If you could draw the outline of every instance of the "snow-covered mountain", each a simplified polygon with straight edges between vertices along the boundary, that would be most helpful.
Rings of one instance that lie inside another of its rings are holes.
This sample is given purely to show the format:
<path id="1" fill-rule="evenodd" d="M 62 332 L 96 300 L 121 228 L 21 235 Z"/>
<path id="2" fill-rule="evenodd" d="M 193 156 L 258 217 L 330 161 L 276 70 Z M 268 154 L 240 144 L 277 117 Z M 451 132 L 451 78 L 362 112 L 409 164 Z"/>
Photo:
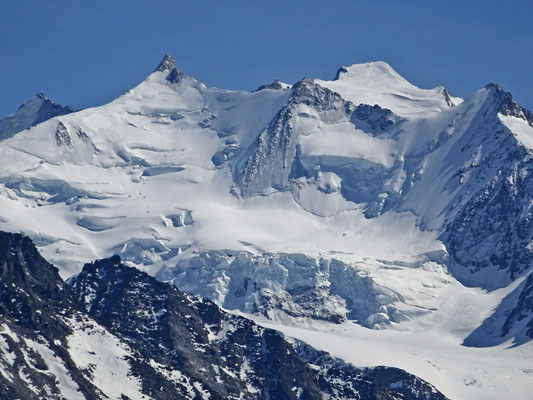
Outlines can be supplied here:
<path id="1" fill-rule="evenodd" d="M 1 399 L 221 399 L 373 399 L 446 400 L 435 388 L 414 376 L 395 368 L 358 369 L 300 342 L 289 343 L 276 331 L 260 327 L 247 319 L 226 314 L 210 301 L 186 295 L 170 285 L 163 283 L 136 269 L 122 265 L 118 256 L 85 265 L 82 271 L 66 284 L 61 279 L 56 268 L 45 261 L 28 238 L 19 235 L 0 232 L 0 387 Z"/>
<path id="2" fill-rule="evenodd" d="M 38 93 L 37 95 L 20 106 L 17 112 L 6 117 L 0 121 L 0 140 L 6 139 L 21 131 L 29 128 L 54 117 L 68 114 L 75 111 L 71 106 L 64 107 L 55 103 L 49 99 L 45 97 L 42 93 Z"/>
<path id="3" fill-rule="evenodd" d="M 443 86 L 428 91 L 411 85 L 383 61 L 341 68 L 333 81 L 303 79 L 291 86 L 278 81 L 251 92 L 209 88 L 175 68 L 174 60 L 169 55 L 142 83 L 109 104 L 53 118 L 0 143 L 0 219 L 2 229 L 29 234 L 47 260 L 56 264 L 65 278 L 79 272 L 85 262 L 117 254 L 126 262 L 188 292 L 208 297 L 226 309 L 242 313 L 275 328 L 361 366 L 383 365 L 398 366 L 427 380 L 452 399 L 493 398 L 527 398 L 522 389 L 533 382 L 531 368 L 533 325 L 531 272 L 533 229 L 530 212 L 533 135 L 533 113 L 523 109 L 500 86 L 489 84 L 464 100 L 452 96 Z M 365 355 L 346 351 L 346 345 L 375 350 Z M 388 342 L 390 356 L 385 358 L 376 343 Z"/>

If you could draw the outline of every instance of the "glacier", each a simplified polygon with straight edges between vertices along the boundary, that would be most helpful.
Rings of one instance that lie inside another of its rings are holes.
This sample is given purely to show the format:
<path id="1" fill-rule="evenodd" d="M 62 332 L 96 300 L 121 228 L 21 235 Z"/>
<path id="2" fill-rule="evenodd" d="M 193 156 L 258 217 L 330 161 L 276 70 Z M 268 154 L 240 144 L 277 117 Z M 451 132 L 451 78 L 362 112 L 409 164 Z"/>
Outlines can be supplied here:
<path id="1" fill-rule="evenodd" d="M 491 83 L 464 100 L 453 96 L 443 87 L 419 90 L 382 61 L 342 67 L 332 81 L 305 78 L 291 85 L 276 81 L 253 92 L 209 88 L 176 68 L 173 58 L 168 55 L 144 81 L 109 104 L 49 118 L 0 141 L 0 225 L 4 231 L 22 232 L 35 240 L 43 257 L 58 266 L 64 279 L 79 273 L 86 262 L 119 254 L 125 262 L 186 291 L 210 298 L 222 307 L 281 330 L 300 340 L 315 340 L 314 345 L 358 364 L 399 366 L 429 381 L 450 398 L 525 398 L 520 389 L 533 382 L 526 361 L 532 356 L 531 267 L 532 238 L 530 173 L 533 150 L 533 115 L 515 102 L 500 86 Z M 486 362 L 485 373 L 472 378 L 469 370 L 457 367 L 447 354 L 463 360 L 493 356 L 499 362 Z M 374 349 L 377 354 L 363 358 L 336 350 L 336 340 Z M 377 339 L 395 344 L 387 365 L 375 344 Z M 428 358 L 435 368 L 423 369 Z"/>

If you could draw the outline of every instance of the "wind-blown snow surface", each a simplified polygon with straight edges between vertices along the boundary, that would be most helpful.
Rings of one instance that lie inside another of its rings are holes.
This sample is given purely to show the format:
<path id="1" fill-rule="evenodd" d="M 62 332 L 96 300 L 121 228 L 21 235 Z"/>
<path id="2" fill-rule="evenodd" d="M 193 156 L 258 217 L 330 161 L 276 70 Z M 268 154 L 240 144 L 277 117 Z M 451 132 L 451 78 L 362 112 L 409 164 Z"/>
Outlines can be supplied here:
<path id="1" fill-rule="evenodd" d="M 531 269 L 533 231 L 529 212 L 533 191 L 527 178 L 533 171 L 531 152 L 533 116 L 496 85 L 489 85 L 462 102 L 442 88 L 427 90 L 415 88 L 384 63 L 363 64 L 341 69 L 333 82 L 304 79 L 294 85 L 269 85 L 253 93 L 209 88 L 175 69 L 169 57 L 144 82 L 109 104 L 54 118 L 0 143 L 0 218 L 2 229 L 30 234 L 48 260 L 59 266 L 65 278 L 79 271 L 84 262 L 118 253 L 126 261 L 194 293 L 210 297 L 225 307 L 271 318 L 275 323 L 316 329 L 317 320 L 342 325 L 331 325 L 337 336 L 354 323 L 377 329 L 351 328 L 345 337 L 362 346 L 390 339 L 395 349 L 388 358 L 376 349 L 375 356 L 413 372 L 441 358 L 425 328 L 432 325 L 436 340 L 446 343 L 441 354 L 453 355 L 445 365 L 425 377 L 451 398 L 503 398 L 527 398 L 524 387 L 533 384 L 533 375 L 524 371 L 514 380 L 494 380 L 505 371 L 510 374 L 533 356 L 531 341 L 509 350 L 505 346 L 530 340 L 521 322 L 532 318 L 523 300 L 533 296 L 521 293 L 532 285 L 516 286 Z M 485 346 L 471 334 L 496 312 L 496 322 L 486 332 L 500 346 L 474 350 L 462 345 Z M 473 372 L 457 365 L 480 354 L 495 358 L 484 366 L 474 385 L 467 382 Z M 450 301 L 457 298 L 472 307 L 461 315 Z M 349 360 L 357 364 L 374 363 L 372 357 Z"/>
<path id="2" fill-rule="evenodd" d="M 318 84 L 341 94 L 345 99 L 357 104 L 377 104 L 392 111 L 398 115 L 407 117 L 421 115 L 427 116 L 428 114 L 445 110 L 460 103 L 462 99 L 453 96 L 442 86 L 429 90 L 421 89 L 411 84 L 401 76 L 385 62 L 370 62 L 362 64 L 356 64 L 349 67 L 341 67 L 333 81 L 315 80 Z"/>

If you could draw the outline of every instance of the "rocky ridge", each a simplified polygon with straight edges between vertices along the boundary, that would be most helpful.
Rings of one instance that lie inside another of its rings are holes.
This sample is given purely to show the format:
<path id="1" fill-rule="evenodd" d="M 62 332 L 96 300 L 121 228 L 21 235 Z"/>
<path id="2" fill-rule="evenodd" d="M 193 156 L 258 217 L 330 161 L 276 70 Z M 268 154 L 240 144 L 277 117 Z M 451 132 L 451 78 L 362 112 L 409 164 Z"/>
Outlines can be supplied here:
<path id="1" fill-rule="evenodd" d="M 223 399 L 298 399 L 348 398 L 368 399 L 445 399 L 432 386 L 398 369 L 388 368 L 361 370 L 343 363 L 300 343 L 294 345 L 288 342 L 276 331 L 259 327 L 249 320 L 222 312 L 213 302 L 184 294 L 171 285 L 159 282 L 145 273 L 122 264 L 118 256 L 87 264 L 80 273 L 64 284 L 56 269 L 45 261 L 29 239 L 20 235 L 0 232 L 0 359 L 0 395 L 5 399 L 135 399 L 191 399 L 200 398 Z M 106 380 L 110 374 L 114 376 L 112 384 Z"/>

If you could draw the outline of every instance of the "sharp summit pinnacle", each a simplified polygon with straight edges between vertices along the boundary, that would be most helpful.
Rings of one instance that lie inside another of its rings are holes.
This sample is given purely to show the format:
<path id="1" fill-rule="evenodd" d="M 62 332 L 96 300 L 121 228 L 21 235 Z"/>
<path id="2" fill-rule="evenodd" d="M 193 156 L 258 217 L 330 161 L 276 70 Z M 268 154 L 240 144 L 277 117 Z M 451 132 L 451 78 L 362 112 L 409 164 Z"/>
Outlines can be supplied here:
<path id="1" fill-rule="evenodd" d="M 154 72 L 158 72 L 171 71 L 175 68 L 175 62 L 174 58 L 170 55 L 166 54 Z"/>

